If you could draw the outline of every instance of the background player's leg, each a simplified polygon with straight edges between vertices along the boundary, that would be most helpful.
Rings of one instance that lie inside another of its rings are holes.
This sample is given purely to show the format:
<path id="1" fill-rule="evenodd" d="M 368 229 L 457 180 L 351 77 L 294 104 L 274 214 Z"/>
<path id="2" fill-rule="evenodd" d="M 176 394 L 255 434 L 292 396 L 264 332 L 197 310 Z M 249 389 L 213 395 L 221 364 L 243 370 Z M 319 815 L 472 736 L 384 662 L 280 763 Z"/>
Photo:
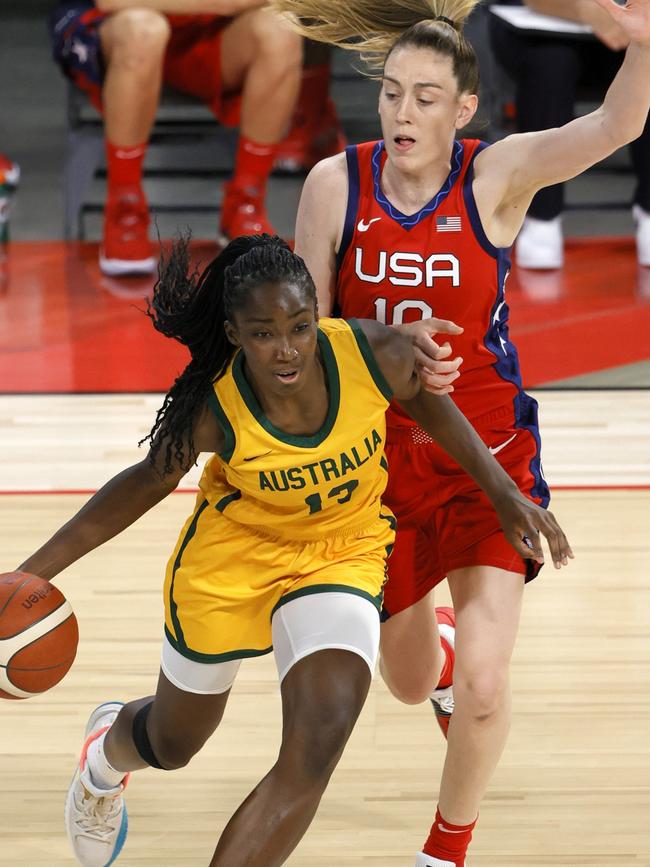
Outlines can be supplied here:
<path id="1" fill-rule="evenodd" d="M 455 709 L 449 729 L 448 749 L 441 785 L 440 805 L 442 814 L 451 822 L 460 824 L 475 820 L 481 798 L 504 747 L 510 722 L 509 666 L 519 624 L 524 585 L 523 575 L 491 567 L 470 567 L 452 572 L 448 577 L 456 615 L 456 652 L 454 676 Z"/>
<path id="2" fill-rule="evenodd" d="M 334 103 L 330 96 L 331 74 L 331 46 L 305 39 L 303 66 L 300 91 L 288 134 L 278 146 L 274 165 L 276 169 L 290 173 L 306 173 L 319 161 L 342 151 L 347 143 Z"/>
<path id="3" fill-rule="evenodd" d="M 211 867 L 273 867 L 283 863 L 302 837 L 312 820 L 324 791 L 362 708 L 370 685 L 371 675 L 366 661 L 354 653 L 337 649 L 315 652 L 296 662 L 282 682 L 283 724 L 282 741 L 278 758 L 272 769 L 241 805 L 224 830 L 211 862 Z"/>
<path id="4" fill-rule="evenodd" d="M 162 79 L 163 60 L 170 34 L 170 28 L 167 18 L 154 10 L 140 9 L 127 9 L 113 13 L 100 24 L 99 32 L 106 68 L 102 96 L 105 129 L 107 140 L 123 148 L 131 148 L 147 141 L 153 124 L 158 104 Z"/>
<path id="5" fill-rule="evenodd" d="M 491 567 L 471 567 L 452 571 L 448 577 L 456 616 L 454 687 L 455 706 L 448 731 L 448 744 L 439 797 L 439 812 L 423 851 L 439 859 L 462 865 L 482 796 L 504 748 L 510 723 L 509 665 L 518 629 L 524 584 L 523 575 Z M 446 824 L 452 833 L 444 830 Z"/>
<path id="6" fill-rule="evenodd" d="M 224 92 L 242 90 L 242 100 L 240 130 L 243 135 L 261 143 L 277 143 L 286 131 L 296 100 L 301 80 L 302 44 L 300 37 L 289 30 L 275 14 L 265 9 L 256 9 L 238 16 L 222 31 L 221 46 L 221 71 Z"/>
<path id="7" fill-rule="evenodd" d="M 108 168 L 103 247 L 100 257 L 100 265 L 105 274 L 116 274 L 153 271 L 155 262 L 148 236 L 149 217 L 147 203 L 141 186 L 143 162 L 160 95 L 164 54 L 171 31 L 167 19 L 157 11 L 144 9 L 125 9 L 109 16 L 98 27 L 106 70 L 102 93 Z"/>
<path id="8" fill-rule="evenodd" d="M 393 695 L 404 703 L 413 704 L 425 701 L 439 684 L 441 675 L 448 660 L 447 648 L 442 646 L 438 630 L 432 627 L 436 622 L 433 587 L 445 576 L 436 554 L 438 544 L 433 518 L 421 516 L 420 526 L 398 527 L 394 547 L 388 563 L 388 579 L 384 594 L 384 621 L 381 626 L 380 665 L 382 676 Z M 396 514 L 403 514 L 407 504 L 401 502 L 395 510 Z M 399 464 L 401 456 L 396 448 L 395 460 Z M 431 470 L 427 467 L 427 486 Z M 402 494 L 399 488 L 392 493 Z"/>
<path id="9" fill-rule="evenodd" d="M 277 144 L 287 132 L 300 87 L 302 60 L 302 43 L 300 37 L 288 30 L 279 18 L 268 10 L 259 8 L 239 15 L 223 30 L 221 40 L 221 73 L 224 92 L 242 90 L 240 133 L 233 178 L 227 186 L 222 209 L 222 231 L 227 237 L 264 231 L 274 232 L 265 215 L 264 202 L 266 183 L 273 166 Z"/>
<path id="10" fill-rule="evenodd" d="M 404 703 L 415 704 L 426 700 L 438 684 L 444 660 L 444 655 L 437 630 L 431 627 L 435 624 L 434 601 L 434 592 L 430 591 L 425 597 L 409 607 L 391 616 L 381 625 L 380 668 L 383 679 L 394 696 Z"/>

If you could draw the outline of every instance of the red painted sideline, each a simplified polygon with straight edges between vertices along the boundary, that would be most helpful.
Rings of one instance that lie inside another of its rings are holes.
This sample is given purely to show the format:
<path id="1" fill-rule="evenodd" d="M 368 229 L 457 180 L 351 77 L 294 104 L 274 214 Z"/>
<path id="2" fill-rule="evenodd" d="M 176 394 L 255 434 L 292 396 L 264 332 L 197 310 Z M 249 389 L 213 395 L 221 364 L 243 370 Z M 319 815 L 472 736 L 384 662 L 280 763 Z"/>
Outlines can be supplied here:
<path id="1" fill-rule="evenodd" d="M 0 257 L 0 391 L 8 393 L 85 392 L 165 392 L 188 361 L 186 348 L 157 334 L 144 312 L 155 278 L 109 278 L 98 273 L 96 244 L 76 242 L 24 242 L 9 243 L 5 258 Z M 650 331 L 650 268 L 637 268 L 633 238 L 592 238 L 566 241 L 566 264 L 562 270 L 546 272 L 513 269 L 505 294 L 511 311 L 511 337 L 519 349 L 525 387 L 650 359 L 647 336 Z M 204 264 L 217 253 L 215 243 L 199 242 L 192 244 L 193 255 Z"/>
<path id="2" fill-rule="evenodd" d="M 650 269 L 637 266 L 634 239 L 618 238 L 583 238 L 566 241 L 565 267 L 557 271 L 542 272 L 514 268 L 507 285 L 506 296 L 511 312 L 510 331 L 519 353 L 525 388 L 618 366 L 644 361 L 650 359 Z"/>
<path id="3" fill-rule="evenodd" d="M 614 485 L 597 484 L 593 485 L 551 485 L 551 492 L 562 491 L 641 491 L 650 490 L 650 484 L 632 485 Z M 42 489 L 26 490 L 0 490 L 0 496 L 31 495 L 91 495 L 97 492 L 97 489 L 66 489 L 50 490 Z M 171 494 L 198 494 L 198 488 L 189 488 L 187 489 L 177 489 Z"/>

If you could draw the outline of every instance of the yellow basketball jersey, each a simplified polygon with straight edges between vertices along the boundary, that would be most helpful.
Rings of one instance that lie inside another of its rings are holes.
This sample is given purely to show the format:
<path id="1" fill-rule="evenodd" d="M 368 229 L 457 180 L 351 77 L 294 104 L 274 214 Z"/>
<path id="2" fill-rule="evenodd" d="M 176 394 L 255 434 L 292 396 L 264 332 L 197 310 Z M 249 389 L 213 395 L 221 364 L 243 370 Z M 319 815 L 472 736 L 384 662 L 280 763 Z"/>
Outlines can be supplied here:
<path id="1" fill-rule="evenodd" d="M 232 520 L 265 531 L 280 538 L 312 540 L 343 532 L 353 532 L 377 520 L 387 477 L 387 464 L 384 456 L 385 412 L 392 394 L 376 362 L 369 343 L 356 320 L 322 319 L 319 324 L 318 344 L 328 383 L 329 408 L 323 427 L 311 436 L 288 435 L 275 427 L 264 414 L 244 374 L 244 356 L 239 350 L 223 377 L 216 381 L 209 401 L 226 435 L 225 448 L 207 462 L 199 485 L 209 504 Z"/>

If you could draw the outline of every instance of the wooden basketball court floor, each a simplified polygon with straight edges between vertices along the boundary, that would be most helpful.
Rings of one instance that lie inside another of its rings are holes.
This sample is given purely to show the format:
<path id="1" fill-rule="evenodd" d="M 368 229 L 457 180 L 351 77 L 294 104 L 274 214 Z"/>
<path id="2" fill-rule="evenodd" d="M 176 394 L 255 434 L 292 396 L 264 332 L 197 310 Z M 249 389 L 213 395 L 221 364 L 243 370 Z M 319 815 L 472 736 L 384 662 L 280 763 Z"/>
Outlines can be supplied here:
<path id="1" fill-rule="evenodd" d="M 558 573 L 549 566 L 527 590 L 520 637 L 513 661 L 514 717 L 510 741 L 484 801 L 468 865 L 472 867 L 650 865 L 650 528 L 650 391 L 539 391 L 546 477 L 555 491 L 553 508 L 572 541 L 577 559 Z M 71 600 L 80 622 L 81 641 L 75 666 L 59 686 L 43 697 L 0 705 L 0 864 L 4 867 L 73 867 L 63 827 L 63 799 L 74 768 L 87 715 L 101 700 L 137 698 L 154 690 L 161 635 L 161 582 L 166 559 L 193 501 L 194 470 L 181 489 L 126 532 L 66 571 L 57 581 Z M 141 455 L 134 444 L 148 429 L 161 398 L 136 379 L 129 390 L 118 385 L 113 394 L 6 393 L 75 391 L 75 385 L 38 388 L 38 375 L 32 371 L 29 382 L 0 394 L 0 535 L 4 570 L 12 569 L 85 501 L 88 492 Z M 377 675 L 359 723 L 309 832 L 288 863 L 293 867 L 410 867 L 430 827 L 445 749 L 429 704 L 408 708 L 393 700 Z M 147 769 L 134 775 L 128 791 L 130 834 L 119 863 L 136 867 L 193 867 L 207 864 L 219 832 L 240 801 L 273 763 L 280 734 L 280 702 L 273 659 L 269 657 L 244 662 L 221 728 L 189 767 L 171 774 Z M 24 351 L 47 375 L 82 382 L 91 348 L 69 348 L 81 325 L 56 313 L 46 334 L 45 298 L 35 304 L 28 281 L 22 283 L 45 349 L 38 362 L 35 337 L 21 325 L 22 339 L 5 318 L 3 336 L 11 339 L 13 363 L 1 362 L 20 379 Z M 68 289 L 68 298 L 87 305 L 78 286 Z M 55 329 L 67 331 L 66 342 L 54 337 Z M 57 369 L 50 351 L 65 359 Z M 121 368 L 139 369 L 126 357 Z"/>

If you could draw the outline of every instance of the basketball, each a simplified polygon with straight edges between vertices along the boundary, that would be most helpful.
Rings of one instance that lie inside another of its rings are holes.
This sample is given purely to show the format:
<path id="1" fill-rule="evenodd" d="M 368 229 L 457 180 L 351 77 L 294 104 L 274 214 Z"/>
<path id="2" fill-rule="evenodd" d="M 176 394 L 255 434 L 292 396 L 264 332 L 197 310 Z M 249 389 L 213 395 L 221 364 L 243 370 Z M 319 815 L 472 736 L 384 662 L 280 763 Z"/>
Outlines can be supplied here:
<path id="1" fill-rule="evenodd" d="M 62 679 L 74 661 L 78 642 L 78 624 L 70 603 L 56 586 L 34 575 L 22 572 L 0 574 L 0 699 L 24 699 L 48 690 Z"/>

